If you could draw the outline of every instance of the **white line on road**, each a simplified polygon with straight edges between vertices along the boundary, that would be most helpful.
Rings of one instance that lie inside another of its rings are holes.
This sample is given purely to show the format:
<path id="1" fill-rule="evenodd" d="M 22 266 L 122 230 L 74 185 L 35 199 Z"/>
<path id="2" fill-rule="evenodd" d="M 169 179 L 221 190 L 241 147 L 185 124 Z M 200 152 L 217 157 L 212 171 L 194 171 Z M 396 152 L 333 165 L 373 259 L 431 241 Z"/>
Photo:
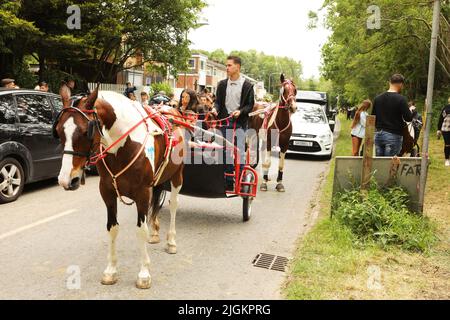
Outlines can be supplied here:
<path id="1" fill-rule="evenodd" d="M 65 211 L 61 213 L 55 215 L 38 221 L 22 227 L 16 229 L 6 233 L 0 235 L 0 241 L 4 239 L 22 232 L 38 226 L 52 221 L 63 217 L 74 213 L 78 210 L 71 209 L 73 210 L 71 210 Z"/>

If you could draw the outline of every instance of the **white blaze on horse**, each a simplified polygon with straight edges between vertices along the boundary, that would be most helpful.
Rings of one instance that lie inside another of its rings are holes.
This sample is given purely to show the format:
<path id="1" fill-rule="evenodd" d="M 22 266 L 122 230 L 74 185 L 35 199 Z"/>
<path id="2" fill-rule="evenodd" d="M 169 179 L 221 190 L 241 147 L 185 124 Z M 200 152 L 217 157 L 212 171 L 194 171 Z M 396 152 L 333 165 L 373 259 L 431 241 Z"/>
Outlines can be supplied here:
<path id="1" fill-rule="evenodd" d="M 137 206 L 137 234 L 141 257 L 141 267 L 136 284 L 137 288 L 146 289 L 151 287 L 150 260 L 146 246 L 146 242 L 159 243 L 159 223 L 157 215 L 157 205 L 152 196 L 159 188 L 155 186 L 171 181 L 170 214 L 170 227 L 167 237 L 168 244 L 167 251 L 172 254 L 177 253 L 175 221 L 178 204 L 178 195 L 183 183 L 183 148 L 177 148 L 184 145 L 184 134 L 182 126 L 172 126 L 151 110 L 146 111 L 139 103 L 131 101 L 123 95 L 112 92 L 99 92 L 98 88 L 78 103 L 77 107 L 65 107 L 54 124 L 54 135 L 59 137 L 64 148 L 64 153 L 61 171 L 58 179 L 61 186 L 66 190 L 76 190 L 84 181 L 84 172 L 87 162 L 93 158 L 97 160 L 97 167 L 100 177 L 100 192 L 107 209 L 107 229 L 110 239 L 107 267 L 103 274 L 101 284 L 110 285 L 117 283 L 117 262 L 115 242 L 119 229 L 117 217 L 117 199 L 128 205 L 132 204 L 125 201 L 123 197 L 131 199 Z M 153 230 L 151 237 L 147 226 L 148 218 Z M 180 115 L 177 111 L 172 110 L 174 116 Z M 162 129 L 163 124 L 169 125 Z"/>
<path id="2" fill-rule="evenodd" d="M 283 73 L 280 78 L 281 83 L 280 98 L 280 103 L 276 106 L 271 106 L 267 108 L 256 104 L 252 113 L 254 115 L 249 122 L 249 127 L 256 130 L 263 141 L 262 145 L 267 147 L 263 152 L 262 163 L 264 181 L 260 187 L 261 191 L 268 191 L 269 173 L 271 165 L 271 155 L 273 147 L 279 147 L 280 151 L 279 158 L 279 166 L 276 190 L 279 192 L 285 192 L 285 188 L 283 184 L 283 177 L 286 154 L 289 146 L 292 130 L 291 115 L 297 111 L 296 100 L 297 90 L 295 84 L 290 80 L 286 79 Z"/>

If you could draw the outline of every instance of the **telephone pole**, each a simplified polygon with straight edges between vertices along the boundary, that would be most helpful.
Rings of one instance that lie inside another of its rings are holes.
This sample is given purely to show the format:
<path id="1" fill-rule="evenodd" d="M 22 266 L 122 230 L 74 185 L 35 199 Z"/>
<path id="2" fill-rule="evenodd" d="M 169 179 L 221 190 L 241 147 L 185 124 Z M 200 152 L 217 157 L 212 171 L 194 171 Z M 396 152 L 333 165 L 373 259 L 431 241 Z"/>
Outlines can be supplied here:
<path id="1" fill-rule="evenodd" d="M 429 147 L 429 139 L 432 122 L 433 97 L 435 74 L 435 70 L 437 46 L 437 42 L 439 34 L 440 12 L 440 0 L 434 0 L 433 18 L 432 33 L 430 50 L 427 94 L 426 103 L 426 118 L 425 131 L 422 152 L 421 173 L 420 177 L 419 200 L 419 211 L 423 214 L 426 183 L 428 174 L 429 154 L 428 155 Z"/>

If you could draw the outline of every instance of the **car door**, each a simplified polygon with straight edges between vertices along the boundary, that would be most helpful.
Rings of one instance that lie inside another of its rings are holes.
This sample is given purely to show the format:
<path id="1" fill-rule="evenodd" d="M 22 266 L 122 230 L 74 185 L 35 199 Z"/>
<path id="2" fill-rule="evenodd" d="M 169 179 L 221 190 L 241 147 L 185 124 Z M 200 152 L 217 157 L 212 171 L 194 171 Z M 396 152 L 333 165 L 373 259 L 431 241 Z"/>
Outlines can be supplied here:
<path id="1" fill-rule="evenodd" d="M 16 114 L 14 102 L 12 94 L 5 94 L 0 96 L 0 145 L 3 143 L 14 140 L 17 134 L 17 130 L 15 122 L 16 122 Z"/>
<path id="2" fill-rule="evenodd" d="M 60 171 L 62 152 L 59 140 L 54 138 L 52 132 L 52 125 L 54 117 L 54 112 L 51 104 L 46 95 L 42 94 L 26 93 L 17 93 L 15 98 L 17 109 L 17 117 L 19 121 L 17 125 L 23 144 L 29 149 L 33 159 L 34 173 L 33 180 L 39 180 L 47 178 L 56 177 Z"/>

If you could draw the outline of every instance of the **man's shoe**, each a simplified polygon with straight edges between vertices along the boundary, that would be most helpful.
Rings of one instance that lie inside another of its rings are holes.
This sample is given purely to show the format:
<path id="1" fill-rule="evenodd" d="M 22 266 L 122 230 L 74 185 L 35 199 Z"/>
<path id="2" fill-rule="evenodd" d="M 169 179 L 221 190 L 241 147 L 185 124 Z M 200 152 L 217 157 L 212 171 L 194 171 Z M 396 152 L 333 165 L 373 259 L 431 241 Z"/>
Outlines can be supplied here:
<path id="1" fill-rule="evenodd" d="M 450 167 L 450 160 L 446 160 L 445 162 L 445 166 L 448 167 Z"/>

